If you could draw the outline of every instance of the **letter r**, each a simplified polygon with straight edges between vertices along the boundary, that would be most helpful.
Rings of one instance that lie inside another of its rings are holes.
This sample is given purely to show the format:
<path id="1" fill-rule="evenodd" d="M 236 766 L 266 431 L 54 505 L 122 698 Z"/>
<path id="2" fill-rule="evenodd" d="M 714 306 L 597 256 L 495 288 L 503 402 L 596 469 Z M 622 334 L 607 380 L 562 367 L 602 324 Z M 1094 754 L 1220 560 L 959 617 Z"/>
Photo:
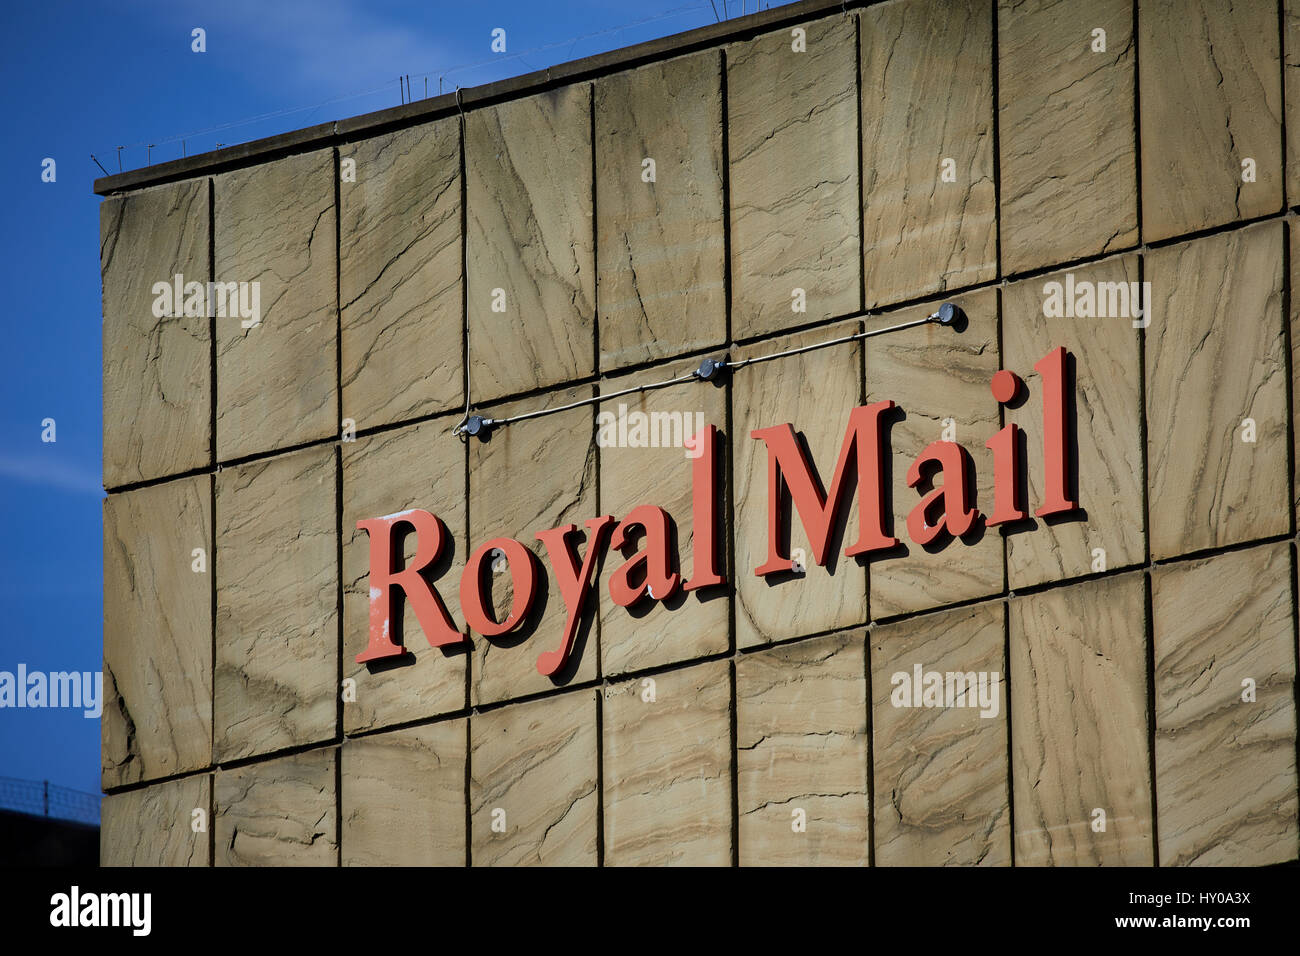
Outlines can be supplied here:
<path id="1" fill-rule="evenodd" d="M 456 628 L 441 597 L 419 573 L 440 557 L 448 538 L 444 525 L 438 517 L 424 510 L 411 510 L 394 515 L 357 521 L 357 528 L 368 533 L 370 542 L 369 601 L 369 633 L 367 648 L 355 658 L 357 663 L 401 655 L 405 649 L 393 641 L 392 628 L 393 588 L 400 588 L 417 617 L 430 645 L 438 647 L 459 643 L 465 639 L 465 634 Z M 404 569 L 399 569 L 399 556 L 394 547 L 400 525 L 409 525 L 418 534 L 416 555 Z"/>

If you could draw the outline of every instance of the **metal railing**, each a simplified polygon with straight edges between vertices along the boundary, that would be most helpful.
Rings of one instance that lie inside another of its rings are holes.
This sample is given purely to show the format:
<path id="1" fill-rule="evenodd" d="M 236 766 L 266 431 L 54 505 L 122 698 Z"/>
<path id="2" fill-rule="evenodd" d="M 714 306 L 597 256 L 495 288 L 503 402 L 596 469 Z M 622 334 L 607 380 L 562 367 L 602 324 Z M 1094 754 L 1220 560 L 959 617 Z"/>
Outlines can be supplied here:
<path id="1" fill-rule="evenodd" d="M 32 781 L 0 776 L 0 809 L 10 810 L 37 816 L 42 816 L 74 821 L 99 826 L 101 799 L 100 795 L 51 784 L 47 781 Z"/>

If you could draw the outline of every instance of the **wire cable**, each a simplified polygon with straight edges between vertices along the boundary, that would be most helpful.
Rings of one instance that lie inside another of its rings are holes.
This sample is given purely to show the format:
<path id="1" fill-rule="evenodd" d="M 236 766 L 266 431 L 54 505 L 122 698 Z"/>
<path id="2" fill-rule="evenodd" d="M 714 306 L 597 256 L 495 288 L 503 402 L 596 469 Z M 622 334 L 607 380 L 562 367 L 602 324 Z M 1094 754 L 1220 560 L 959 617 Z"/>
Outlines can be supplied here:
<path id="1" fill-rule="evenodd" d="M 585 406 L 635 393 L 640 393 L 696 380 L 711 380 L 721 369 L 734 370 L 784 357 L 800 354 L 933 323 L 948 326 L 953 325 L 959 310 L 950 303 L 945 303 L 939 310 L 926 317 L 877 329 L 866 330 L 848 335 L 781 351 L 739 360 L 717 359 L 706 359 L 698 369 L 686 374 L 667 379 L 629 387 L 616 392 L 601 394 L 563 405 L 539 409 L 497 419 L 469 415 L 470 401 L 467 393 L 465 416 L 452 430 L 453 435 L 471 434 L 480 436 L 493 428 Z M 860 318 L 871 313 L 861 313 L 847 318 Z"/>

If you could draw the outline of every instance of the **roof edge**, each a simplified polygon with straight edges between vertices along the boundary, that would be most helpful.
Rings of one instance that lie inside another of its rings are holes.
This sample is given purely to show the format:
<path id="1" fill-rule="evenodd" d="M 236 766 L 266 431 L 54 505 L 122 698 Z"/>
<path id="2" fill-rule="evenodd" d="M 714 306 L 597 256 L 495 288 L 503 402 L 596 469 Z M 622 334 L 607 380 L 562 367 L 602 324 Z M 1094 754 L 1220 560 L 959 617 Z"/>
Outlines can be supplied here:
<path id="1" fill-rule="evenodd" d="M 552 67 L 474 87 L 461 88 L 458 104 L 456 91 L 344 119 L 333 121 L 96 179 L 92 191 L 103 196 L 254 165 L 314 149 L 333 146 L 533 94 L 741 40 L 808 18 L 867 6 L 873 0 L 800 0 L 794 3 L 572 61 Z"/>

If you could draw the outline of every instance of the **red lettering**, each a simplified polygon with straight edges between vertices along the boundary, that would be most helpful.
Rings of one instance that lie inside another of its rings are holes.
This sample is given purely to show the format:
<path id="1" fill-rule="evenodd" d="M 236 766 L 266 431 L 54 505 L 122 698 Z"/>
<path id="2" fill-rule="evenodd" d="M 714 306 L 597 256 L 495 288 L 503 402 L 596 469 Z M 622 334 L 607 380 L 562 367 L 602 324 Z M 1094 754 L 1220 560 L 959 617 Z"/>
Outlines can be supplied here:
<path id="1" fill-rule="evenodd" d="M 987 524 L 991 527 L 1007 522 L 1025 519 L 1027 514 L 1020 504 L 1024 497 L 1021 485 L 1020 467 L 1019 428 L 1015 423 L 1009 423 L 986 442 L 986 447 L 992 451 L 994 462 L 994 477 L 995 505 L 993 513 L 987 519 Z"/>
<path id="2" fill-rule="evenodd" d="M 556 650 L 544 652 L 537 658 L 536 667 L 540 674 L 549 676 L 559 671 L 567 661 L 575 639 L 583 608 L 591 588 L 591 580 L 597 557 L 602 550 L 601 538 L 614 520 L 613 516 L 605 515 L 585 522 L 590 532 L 588 546 L 580 570 L 576 556 L 570 548 L 566 537 L 577 531 L 576 525 L 569 524 L 537 533 L 536 537 L 544 543 L 551 561 L 568 612 L 561 644 Z"/>
<path id="3" fill-rule="evenodd" d="M 663 600 L 675 592 L 680 582 L 680 576 L 672 570 L 669 549 L 669 517 L 663 509 L 655 506 L 643 505 L 633 509 L 614 531 L 610 547 L 621 550 L 625 543 L 630 529 L 639 526 L 645 530 L 645 548 L 627 561 L 610 576 L 609 591 L 615 603 L 623 607 L 631 606 L 649 591 L 654 599 Z M 644 578 L 639 585 L 631 584 L 633 572 L 644 567 Z"/>
<path id="4" fill-rule="evenodd" d="M 355 658 L 357 663 L 401 655 L 405 649 L 393 641 L 391 630 L 393 587 L 400 588 L 414 611 L 431 646 L 444 646 L 464 641 L 465 635 L 457 630 L 440 596 L 419 573 L 440 557 L 448 536 L 440 519 L 427 511 L 411 510 L 394 515 L 357 521 L 357 528 L 368 532 L 370 545 L 369 606 L 369 636 L 367 648 Z M 394 546 L 397 527 L 404 524 L 410 526 L 418 536 L 416 554 L 408 566 L 399 570 L 399 557 Z"/>
<path id="5" fill-rule="evenodd" d="M 1066 349 L 1058 347 L 1033 366 L 1041 374 L 1043 390 L 1042 398 L 1044 430 L 1043 441 L 1045 501 L 1035 514 L 1040 517 L 1071 511 L 1078 508 L 1077 502 L 1070 498 L 1067 488 L 1067 459 L 1071 451 L 1068 446 L 1066 413 L 1068 402 L 1065 392 L 1066 368 Z"/>
<path id="6" fill-rule="evenodd" d="M 716 512 L 719 492 L 716 455 L 716 426 L 710 424 L 686 444 L 694 456 L 692 468 L 692 520 L 693 524 L 692 551 L 693 574 L 683 587 L 687 592 L 710 586 L 725 584 L 725 579 L 719 570 L 721 560 L 718 549 Z"/>
<path id="7" fill-rule="evenodd" d="M 883 526 L 882 432 L 879 421 L 883 413 L 894 408 L 894 402 L 887 400 L 853 409 L 833 476 L 829 494 L 824 494 L 813 466 L 789 423 L 752 431 L 751 437 L 765 441 L 768 451 L 768 553 L 766 561 L 754 571 L 760 576 L 790 569 L 790 556 L 781 553 L 779 530 L 784 516 L 781 507 L 780 484 L 783 477 L 809 540 L 814 561 L 821 566 L 825 563 L 832 527 L 844 499 L 851 458 L 856 448 L 856 473 L 859 486 L 859 538 L 844 552 L 848 557 L 898 545 L 898 539 L 885 534 Z"/>
<path id="8" fill-rule="evenodd" d="M 496 538 L 487 542 L 472 554 L 463 572 L 460 584 L 460 598 L 462 611 L 467 623 L 474 631 L 489 637 L 502 635 L 519 625 L 533 607 L 537 596 L 537 559 L 523 544 L 511 538 Z M 484 562 L 498 549 L 508 563 L 513 588 L 512 606 L 505 620 L 498 624 L 491 616 L 484 593 L 485 573 Z"/>
<path id="9" fill-rule="evenodd" d="M 909 468 L 907 476 L 907 486 L 914 488 L 922 481 L 923 465 L 932 462 L 937 463 L 944 474 L 944 484 L 925 495 L 909 514 L 907 521 L 909 536 L 921 546 L 930 543 L 945 529 L 954 536 L 961 536 L 971 529 L 979 513 L 969 504 L 968 491 L 972 463 L 969 455 L 963 447 L 954 442 L 936 441 L 928 446 Z M 936 524 L 929 524 L 929 516 L 935 505 L 941 503 L 943 507 Z"/>

